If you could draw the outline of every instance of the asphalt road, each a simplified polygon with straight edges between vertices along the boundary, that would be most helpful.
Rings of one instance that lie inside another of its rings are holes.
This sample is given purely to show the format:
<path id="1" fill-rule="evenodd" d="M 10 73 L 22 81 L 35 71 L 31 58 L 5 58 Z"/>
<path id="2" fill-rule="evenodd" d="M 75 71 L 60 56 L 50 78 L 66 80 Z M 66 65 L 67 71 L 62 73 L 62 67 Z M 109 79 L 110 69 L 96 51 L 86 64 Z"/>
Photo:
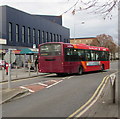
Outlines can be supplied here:
<path id="1" fill-rule="evenodd" d="M 2 105 L 3 113 L 3 117 L 67 117 L 77 110 L 79 108 L 85 103 L 87 102 L 87 101 L 93 94 L 101 82 L 104 77 L 109 74 L 116 71 L 118 66 L 116 62 L 113 62 L 111 65 L 111 69 L 103 72 L 96 72 L 86 73 L 83 75 L 72 75 L 65 77 L 58 77 L 55 75 L 38 77 L 38 78 L 15 82 L 12 84 L 13 86 L 14 87 L 27 84 L 28 83 L 32 83 L 40 81 L 49 80 L 56 80 L 60 79 L 63 80 L 63 81 L 49 88 L 44 88 L 44 89 L 31 94 L 32 95 L 27 96 L 23 98 L 6 103 Z"/>

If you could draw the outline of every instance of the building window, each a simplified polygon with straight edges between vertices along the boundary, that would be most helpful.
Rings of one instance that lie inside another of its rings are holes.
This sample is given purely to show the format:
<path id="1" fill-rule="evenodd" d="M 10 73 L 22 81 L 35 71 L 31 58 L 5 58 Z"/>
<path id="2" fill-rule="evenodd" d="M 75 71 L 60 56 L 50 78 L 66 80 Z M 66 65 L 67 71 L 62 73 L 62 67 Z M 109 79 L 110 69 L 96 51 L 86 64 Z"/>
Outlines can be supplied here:
<path id="1" fill-rule="evenodd" d="M 42 31 L 42 43 L 44 43 L 44 31 Z"/>
<path id="2" fill-rule="evenodd" d="M 12 23 L 9 22 L 9 41 L 12 41 Z"/>
<path id="3" fill-rule="evenodd" d="M 22 29 L 22 41 L 24 44 L 25 40 L 25 26 L 23 26 Z"/>
<path id="4" fill-rule="evenodd" d="M 56 42 L 58 42 L 57 35 L 56 36 Z"/>
<path id="5" fill-rule="evenodd" d="M 52 42 L 52 33 L 50 33 L 50 42 Z"/>
<path id="6" fill-rule="evenodd" d="M 28 27 L 28 43 L 30 43 L 30 27 Z"/>
<path id="7" fill-rule="evenodd" d="M 16 25 L 16 42 L 19 42 L 19 25 Z"/>
<path id="8" fill-rule="evenodd" d="M 56 42 L 56 35 L 54 33 L 54 42 Z"/>
<path id="9" fill-rule="evenodd" d="M 33 29 L 33 44 L 35 44 L 35 29 Z"/>
<path id="10" fill-rule="evenodd" d="M 57 41 L 60 42 L 59 39 L 58 33 L 57 35 Z"/>
<path id="11" fill-rule="evenodd" d="M 46 42 L 50 42 L 48 40 L 48 32 L 46 32 Z"/>
<path id="12" fill-rule="evenodd" d="M 40 44 L 40 30 L 38 30 L 38 44 Z"/>
<path id="13" fill-rule="evenodd" d="M 52 40 L 54 43 L 54 33 L 52 36 Z"/>
<path id="14" fill-rule="evenodd" d="M 61 35 L 59 37 L 59 41 L 62 42 Z"/>

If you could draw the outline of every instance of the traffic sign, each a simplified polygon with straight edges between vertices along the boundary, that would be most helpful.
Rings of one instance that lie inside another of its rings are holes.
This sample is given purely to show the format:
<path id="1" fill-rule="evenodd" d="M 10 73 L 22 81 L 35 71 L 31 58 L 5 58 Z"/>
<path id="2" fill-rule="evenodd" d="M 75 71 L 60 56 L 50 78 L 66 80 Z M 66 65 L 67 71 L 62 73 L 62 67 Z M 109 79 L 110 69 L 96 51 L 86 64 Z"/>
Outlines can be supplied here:
<path id="1" fill-rule="evenodd" d="M 15 62 L 16 58 L 15 54 L 10 51 L 12 50 L 10 50 L 5 54 L 4 59 L 7 63 L 11 64 Z"/>
<path id="2" fill-rule="evenodd" d="M 112 85 L 113 86 L 116 79 L 116 75 L 115 74 L 111 74 L 110 77 L 110 81 Z"/>

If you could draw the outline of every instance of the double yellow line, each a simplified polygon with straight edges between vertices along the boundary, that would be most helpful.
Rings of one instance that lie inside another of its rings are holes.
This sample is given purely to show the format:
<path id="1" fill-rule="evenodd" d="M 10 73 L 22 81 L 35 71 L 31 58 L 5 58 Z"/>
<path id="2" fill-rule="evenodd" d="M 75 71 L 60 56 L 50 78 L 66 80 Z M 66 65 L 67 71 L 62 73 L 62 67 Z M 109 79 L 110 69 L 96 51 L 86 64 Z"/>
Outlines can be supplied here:
<path id="1" fill-rule="evenodd" d="M 97 100 L 102 92 L 102 91 L 104 88 L 107 82 L 108 82 L 109 76 L 108 75 L 104 77 L 101 83 L 91 98 L 82 106 L 76 111 L 67 118 L 68 119 L 75 117 L 79 117 L 89 109 Z"/>

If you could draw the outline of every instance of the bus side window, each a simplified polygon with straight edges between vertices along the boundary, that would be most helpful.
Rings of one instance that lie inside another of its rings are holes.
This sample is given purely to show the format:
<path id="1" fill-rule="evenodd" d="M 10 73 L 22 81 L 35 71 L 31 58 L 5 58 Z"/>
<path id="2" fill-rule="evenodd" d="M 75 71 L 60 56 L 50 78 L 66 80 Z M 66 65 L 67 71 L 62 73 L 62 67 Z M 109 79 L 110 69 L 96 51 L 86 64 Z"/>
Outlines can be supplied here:
<path id="1" fill-rule="evenodd" d="M 109 60 L 109 53 L 106 51 L 104 51 L 104 60 L 107 61 Z"/>
<path id="2" fill-rule="evenodd" d="M 86 54 L 86 60 L 89 61 L 90 61 L 90 54 Z"/>
<path id="3" fill-rule="evenodd" d="M 91 53 L 91 59 L 92 61 L 96 61 L 96 52 L 92 50 Z"/>
<path id="4" fill-rule="evenodd" d="M 70 54 L 69 50 L 66 54 L 66 55 L 70 55 Z"/>
<path id="5" fill-rule="evenodd" d="M 72 58 L 73 53 L 73 49 L 67 48 L 65 48 L 65 61 L 73 61 L 73 56 Z"/>
<path id="6" fill-rule="evenodd" d="M 99 61 L 99 54 L 100 53 L 96 52 L 96 61 Z"/>
<path id="7" fill-rule="evenodd" d="M 85 61 L 85 57 L 84 50 L 80 50 L 82 49 L 78 50 L 79 61 Z"/>
<path id="8" fill-rule="evenodd" d="M 86 61 L 90 61 L 91 59 L 91 55 L 90 51 L 86 50 L 85 53 L 85 59 Z"/>
<path id="9" fill-rule="evenodd" d="M 109 52 L 106 52 L 106 60 L 109 61 Z"/>
<path id="10" fill-rule="evenodd" d="M 66 49 L 66 55 L 71 55 L 72 54 L 71 49 Z"/>
<path id="11" fill-rule="evenodd" d="M 104 51 L 100 51 L 99 56 L 100 58 L 98 59 L 102 61 L 106 61 L 110 58 L 107 57 L 109 57 L 108 52 Z"/>

